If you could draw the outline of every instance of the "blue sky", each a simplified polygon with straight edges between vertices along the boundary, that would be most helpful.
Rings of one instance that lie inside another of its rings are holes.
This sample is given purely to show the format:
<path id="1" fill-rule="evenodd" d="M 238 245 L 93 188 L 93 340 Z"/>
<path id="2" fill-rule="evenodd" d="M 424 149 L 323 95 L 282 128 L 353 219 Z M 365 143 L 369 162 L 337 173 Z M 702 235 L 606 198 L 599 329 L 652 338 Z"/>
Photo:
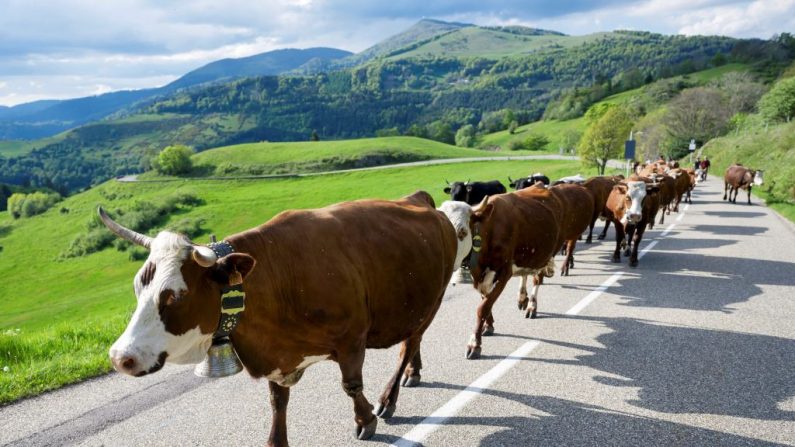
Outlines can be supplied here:
<path id="1" fill-rule="evenodd" d="M 3 0 L 0 18 L 0 105 L 12 105 L 40 99 L 81 97 L 121 89 L 134 89 L 163 85 L 191 70 L 212 61 L 229 57 L 241 57 L 280 48 L 334 47 L 357 52 L 407 28 L 423 17 L 485 25 L 524 25 L 556 30 L 575 35 L 618 29 L 636 29 L 671 34 L 717 34 L 738 37 L 770 38 L 774 33 L 795 32 L 795 0 L 651 0 L 635 1 L 433 0 L 376 1 L 372 0 L 55 0 Z"/>

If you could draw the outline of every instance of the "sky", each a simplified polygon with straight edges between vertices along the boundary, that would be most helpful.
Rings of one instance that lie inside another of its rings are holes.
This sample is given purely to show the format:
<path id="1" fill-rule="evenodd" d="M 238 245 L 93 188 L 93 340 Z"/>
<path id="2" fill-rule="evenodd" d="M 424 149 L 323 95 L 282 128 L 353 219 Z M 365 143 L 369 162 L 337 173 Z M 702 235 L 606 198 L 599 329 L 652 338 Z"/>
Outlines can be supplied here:
<path id="1" fill-rule="evenodd" d="M 191 70 L 218 59 L 242 57 L 281 48 L 331 47 L 357 52 L 406 29 L 423 18 L 487 25 L 521 25 L 554 30 L 574 35 L 619 29 L 631 29 L 674 34 L 769 38 L 776 33 L 795 32 L 795 0 L 680 0 L 604 1 L 572 0 L 543 1 L 531 0 L 389 0 L 42 0 L 0 0 L 0 105 L 9 106 L 41 99 L 61 99 L 94 95 L 116 90 L 155 87 L 167 84 Z"/>

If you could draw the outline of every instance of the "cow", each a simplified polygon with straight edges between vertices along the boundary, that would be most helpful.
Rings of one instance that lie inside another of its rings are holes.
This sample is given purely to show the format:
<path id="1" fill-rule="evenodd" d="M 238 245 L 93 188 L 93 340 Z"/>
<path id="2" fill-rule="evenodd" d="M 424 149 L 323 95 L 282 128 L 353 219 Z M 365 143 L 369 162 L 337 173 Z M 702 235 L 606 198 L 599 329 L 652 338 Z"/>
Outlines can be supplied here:
<path id="1" fill-rule="evenodd" d="M 582 184 L 587 180 L 579 174 L 578 175 L 563 177 L 552 183 L 552 186 L 563 184 Z"/>
<path id="2" fill-rule="evenodd" d="M 596 221 L 600 217 L 605 220 L 605 226 L 602 232 L 597 238 L 600 240 L 604 239 L 609 228 L 610 220 L 606 219 L 605 206 L 608 198 L 614 186 L 623 179 L 623 176 L 597 176 L 589 178 L 582 184 L 591 194 L 594 200 L 593 213 L 589 228 L 589 233 L 586 239 L 586 243 L 592 243 L 592 237 L 593 231 Z"/>
<path id="3" fill-rule="evenodd" d="M 674 178 L 674 189 L 673 210 L 678 213 L 679 211 L 679 205 L 685 195 L 689 198 L 689 193 L 691 186 L 691 179 L 689 174 L 683 169 L 676 168 L 668 171 L 668 176 Z"/>
<path id="4" fill-rule="evenodd" d="M 740 188 L 747 190 L 748 197 L 747 204 L 751 204 L 750 197 L 753 185 L 762 185 L 764 181 L 763 178 L 764 171 L 760 170 L 755 170 L 747 168 L 740 164 L 735 164 L 728 167 L 725 173 L 724 180 L 724 193 L 723 200 L 727 200 L 727 196 L 729 201 L 735 203 Z M 732 199 L 732 193 L 734 193 L 734 197 Z"/>
<path id="5" fill-rule="evenodd" d="M 659 183 L 659 210 L 662 210 L 659 224 L 664 224 L 664 219 L 666 214 L 670 214 L 676 194 L 676 180 L 667 174 L 657 174 L 652 174 L 648 177 L 642 176 L 639 177 L 650 179 L 652 182 Z M 648 221 L 649 228 L 653 228 L 658 210 L 654 210 Z"/>
<path id="6" fill-rule="evenodd" d="M 443 213 L 436 210 L 431 196 L 422 190 L 398 200 L 364 200 L 342 203 L 315 210 L 284 211 L 260 226 L 227 237 L 223 242 L 205 246 L 196 245 L 183 235 L 165 231 L 152 238 L 127 229 L 112 220 L 100 207 L 99 214 L 105 225 L 118 236 L 149 249 L 148 259 L 133 280 L 138 305 L 125 331 L 111 347 L 109 355 L 116 370 L 136 377 L 160 370 L 165 361 L 196 364 L 205 356 L 217 329 L 230 330 L 226 324 L 220 325 L 222 290 L 233 285 L 243 285 L 245 305 L 237 326 L 233 326 L 229 338 L 244 367 L 252 377 L 268 379 L 273 417 L 268 443 L 277 446 L 287 446 L 286 409 L 291 388 L 310 364 L 328 359 L 339 363 L 343 390 L 354 402 L 355 437 L 365 440 L 374 434 L 378 417 L 387 418 L 394 413 L 400 385 L 413 386 L 420 382 L 420 340 L 438 310 L 454 267 L 457 246 L 455 230 Z M 376 414 L 363 393 L 362 369 L 366 348 L 387 348 L 402 341 L 398 367 L 380 398 Z"/>
<path id="7" fill-rule="evenodd" d="M 620 248 L 625 247 L 625 256 L 630 256 L 629 265 L 635 268 L 638 264 L 638 247 L 650 219 L 654 219 L 653 214 L 659 208 L 659 184 L 651 182 L 651 180 L 634 175 L 614 186 L 608 198 L 605 210 L 609 218 L 614 224 L 616 228 L 616 248 L 610 261 L 615 262 L 620 262 Z"/>
<path id="8" fill-rule="evenodd" d="M 545 175 L 541 173 L 536 173 L 529 176 L 515 180 L 511 179 L 509 175 L 508 179 L 509 181 L 509 186 L 516 190 L 520 190 L 534 185 L 539 182 L 543 183 L 543 185 L 548 186 L 550 185 L 550 179 Z M 478 202 L 472 205 L 474 205 L 481 202 Z"/>
<path id="9" fill-rule="evenodd" d="M 480 292 L 482 299 L 477 311 L 475 331 L 467 345 L 467 359 L 480 358 L 482 336 L 494 334 L 494 322 L 491 309 L 512 276 L 522 276 L 518 305 L 528 318 L 536 318 L 535 306 L 537 295 L 543 276 L 554 276 L 554 256 L 566 239 L 573 237 L 564 230 L 564 203 L 557 197 L 560 193 L 541 187 L 531 187 L 511 193 L 488 197 L 469 211 L 469 226 L 472 248 L 468 263 L 473 279 L 473 286 Z M 531 297 L 527 293 L 527 276 L 533 276 L 534 285 Z"/>
<path id="10" fill-rule="evenodd" d="M 463 202 L 473 205 L 480 203 L 484 197 L 496 194 L 501 194 L 507 191 L 504 185 L 497 180 L 485 182 L 471 182 L 468 180 L 465 182 L 447 182 L 448 186 L 443 189 L 445 194 L 450 194 L 451 200 Z"/>
<path id="11" fill-rule="evenodd" d="M 560 223 L 560 229 L 565 257 L 561 267 L 561 276 L 568 276 L 570 268 L 574 267 L 574 260 L 573 255 L 577 240 L 581 237 L 582 233 L 588 228 L 592 221 L 599 213 L 595 211 L 595 199 L 588 189 L 580 185 L 564 183 L 549 187 L 550 192 L 558 199 L 562 206 L 562 213 Z M 539 281 L 544 280 L 541 276 Z"/>
<path id="12" fill-rule="evenodd" d="M 684 200 L 688 203 L 692 204 L 692 199 L 691 194 L 693 190 L 698 182 L 698 177 L 700 173 L 692 168 L 686 168 L 684 170 L 688 177 L 689 181 L 689 186 L 686 192 L 686 196 Z"/>

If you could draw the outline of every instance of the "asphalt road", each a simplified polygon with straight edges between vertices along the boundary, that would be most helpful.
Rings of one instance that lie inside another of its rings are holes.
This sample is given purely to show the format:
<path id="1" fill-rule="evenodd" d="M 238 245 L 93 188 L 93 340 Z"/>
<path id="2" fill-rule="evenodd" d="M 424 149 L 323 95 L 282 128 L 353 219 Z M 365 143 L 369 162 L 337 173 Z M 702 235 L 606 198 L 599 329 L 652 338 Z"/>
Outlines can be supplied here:
<path id="1" fill-rule="evenodd" d="M 693 202 L 683 213 L 667 215 L 666 224 L 649 231 L 640 248 L 646 249 L 637 269 L 608 262 L 614 241 L 579 246 L 572 276 L 550 278 L 539 293 L 539 319 L 527 320 L 515 305 L 519 280 L 513 279 L 495 306 L 496 335 L 484 339 L 482 360 L 466 360 L 464 354 L 479 297 L 469 285 L 452 286 L 423 343 L 423 386 L 402 390 L 394 417 L 379 423 L 376 435 L 369 441 L 354 441 L 352 402 L 342 391 L 337 364 L 326 361 L 312 366 L 292 390 L 288 411 L 288 432 L 292 446 L 365 446 L 420 443 L 428 446 L 563 445 L 756 446 L 795 445 L 795 228 L 758 202 L 753 205 L 723 203 L 718 178 L 699 186 Z M 159 373 L 138 379 L 112 374 L 0 409 L 0 445 L 263 445 L 271 423 L 267 384 L 242 375 L 217 380 L 194 378 L 190 368 L 169 366 Z M 397 363 L 397 349 L 368 351 L 364 374 L 366 395 L 374 403 Z"/>

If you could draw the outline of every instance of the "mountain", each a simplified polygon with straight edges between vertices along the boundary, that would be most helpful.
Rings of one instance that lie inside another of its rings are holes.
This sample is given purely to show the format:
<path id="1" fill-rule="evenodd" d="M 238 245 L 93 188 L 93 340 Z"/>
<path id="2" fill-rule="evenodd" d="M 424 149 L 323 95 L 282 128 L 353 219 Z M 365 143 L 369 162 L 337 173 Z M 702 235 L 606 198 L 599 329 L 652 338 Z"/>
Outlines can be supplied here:
<path id="1" fill-rule="evenodd" d="M 323 64 L 352 55 L 352 52 L 331 48 L 310 48 L 308 49 L 281 49 L 242 58 L 232 59 L 224 59 L 213 62 L 190 72 L 166 86 L 165 89 L 171 91 L 181 88 L 189 87 L 211 82 L 222 82 L 245 77 L 256 76 L 276 75 L 298 69 L 307 64 Z"/>
<path id="2" fill-rule="evenodd" d="M 386 56 L 403 48 L 452 32 L 466 28 L 476 28 L 476 25 L 453 22 L 447 22 L 431 19 L 424 19 L 402 32 L 390 37 L 363 51 L 335 62 L 334 66 L 355 66 L 366 62 L 378 57 Z"/>
<path id="3" fill-rule="evenodd" d="M 66 100 L 43 100 L 0 109 L 0 140 L 29 139 L 43 138 L 86 123 L 100 120 L 138 102 L 173 93 L 178 90 L 208 83 L 228 81 L 247 76 L 275 75 L 295 70 L 306 64 L 327 64 L 331 61 L 351 55 L 351 52 L 330 48 L 310 48 L 308 49 L 282 49 L 237 59 L 225 59 L 211 63 L 190 72 L 180 78 L 165 86 L 158 88 L 112 92 L 100 95 Z"/>

